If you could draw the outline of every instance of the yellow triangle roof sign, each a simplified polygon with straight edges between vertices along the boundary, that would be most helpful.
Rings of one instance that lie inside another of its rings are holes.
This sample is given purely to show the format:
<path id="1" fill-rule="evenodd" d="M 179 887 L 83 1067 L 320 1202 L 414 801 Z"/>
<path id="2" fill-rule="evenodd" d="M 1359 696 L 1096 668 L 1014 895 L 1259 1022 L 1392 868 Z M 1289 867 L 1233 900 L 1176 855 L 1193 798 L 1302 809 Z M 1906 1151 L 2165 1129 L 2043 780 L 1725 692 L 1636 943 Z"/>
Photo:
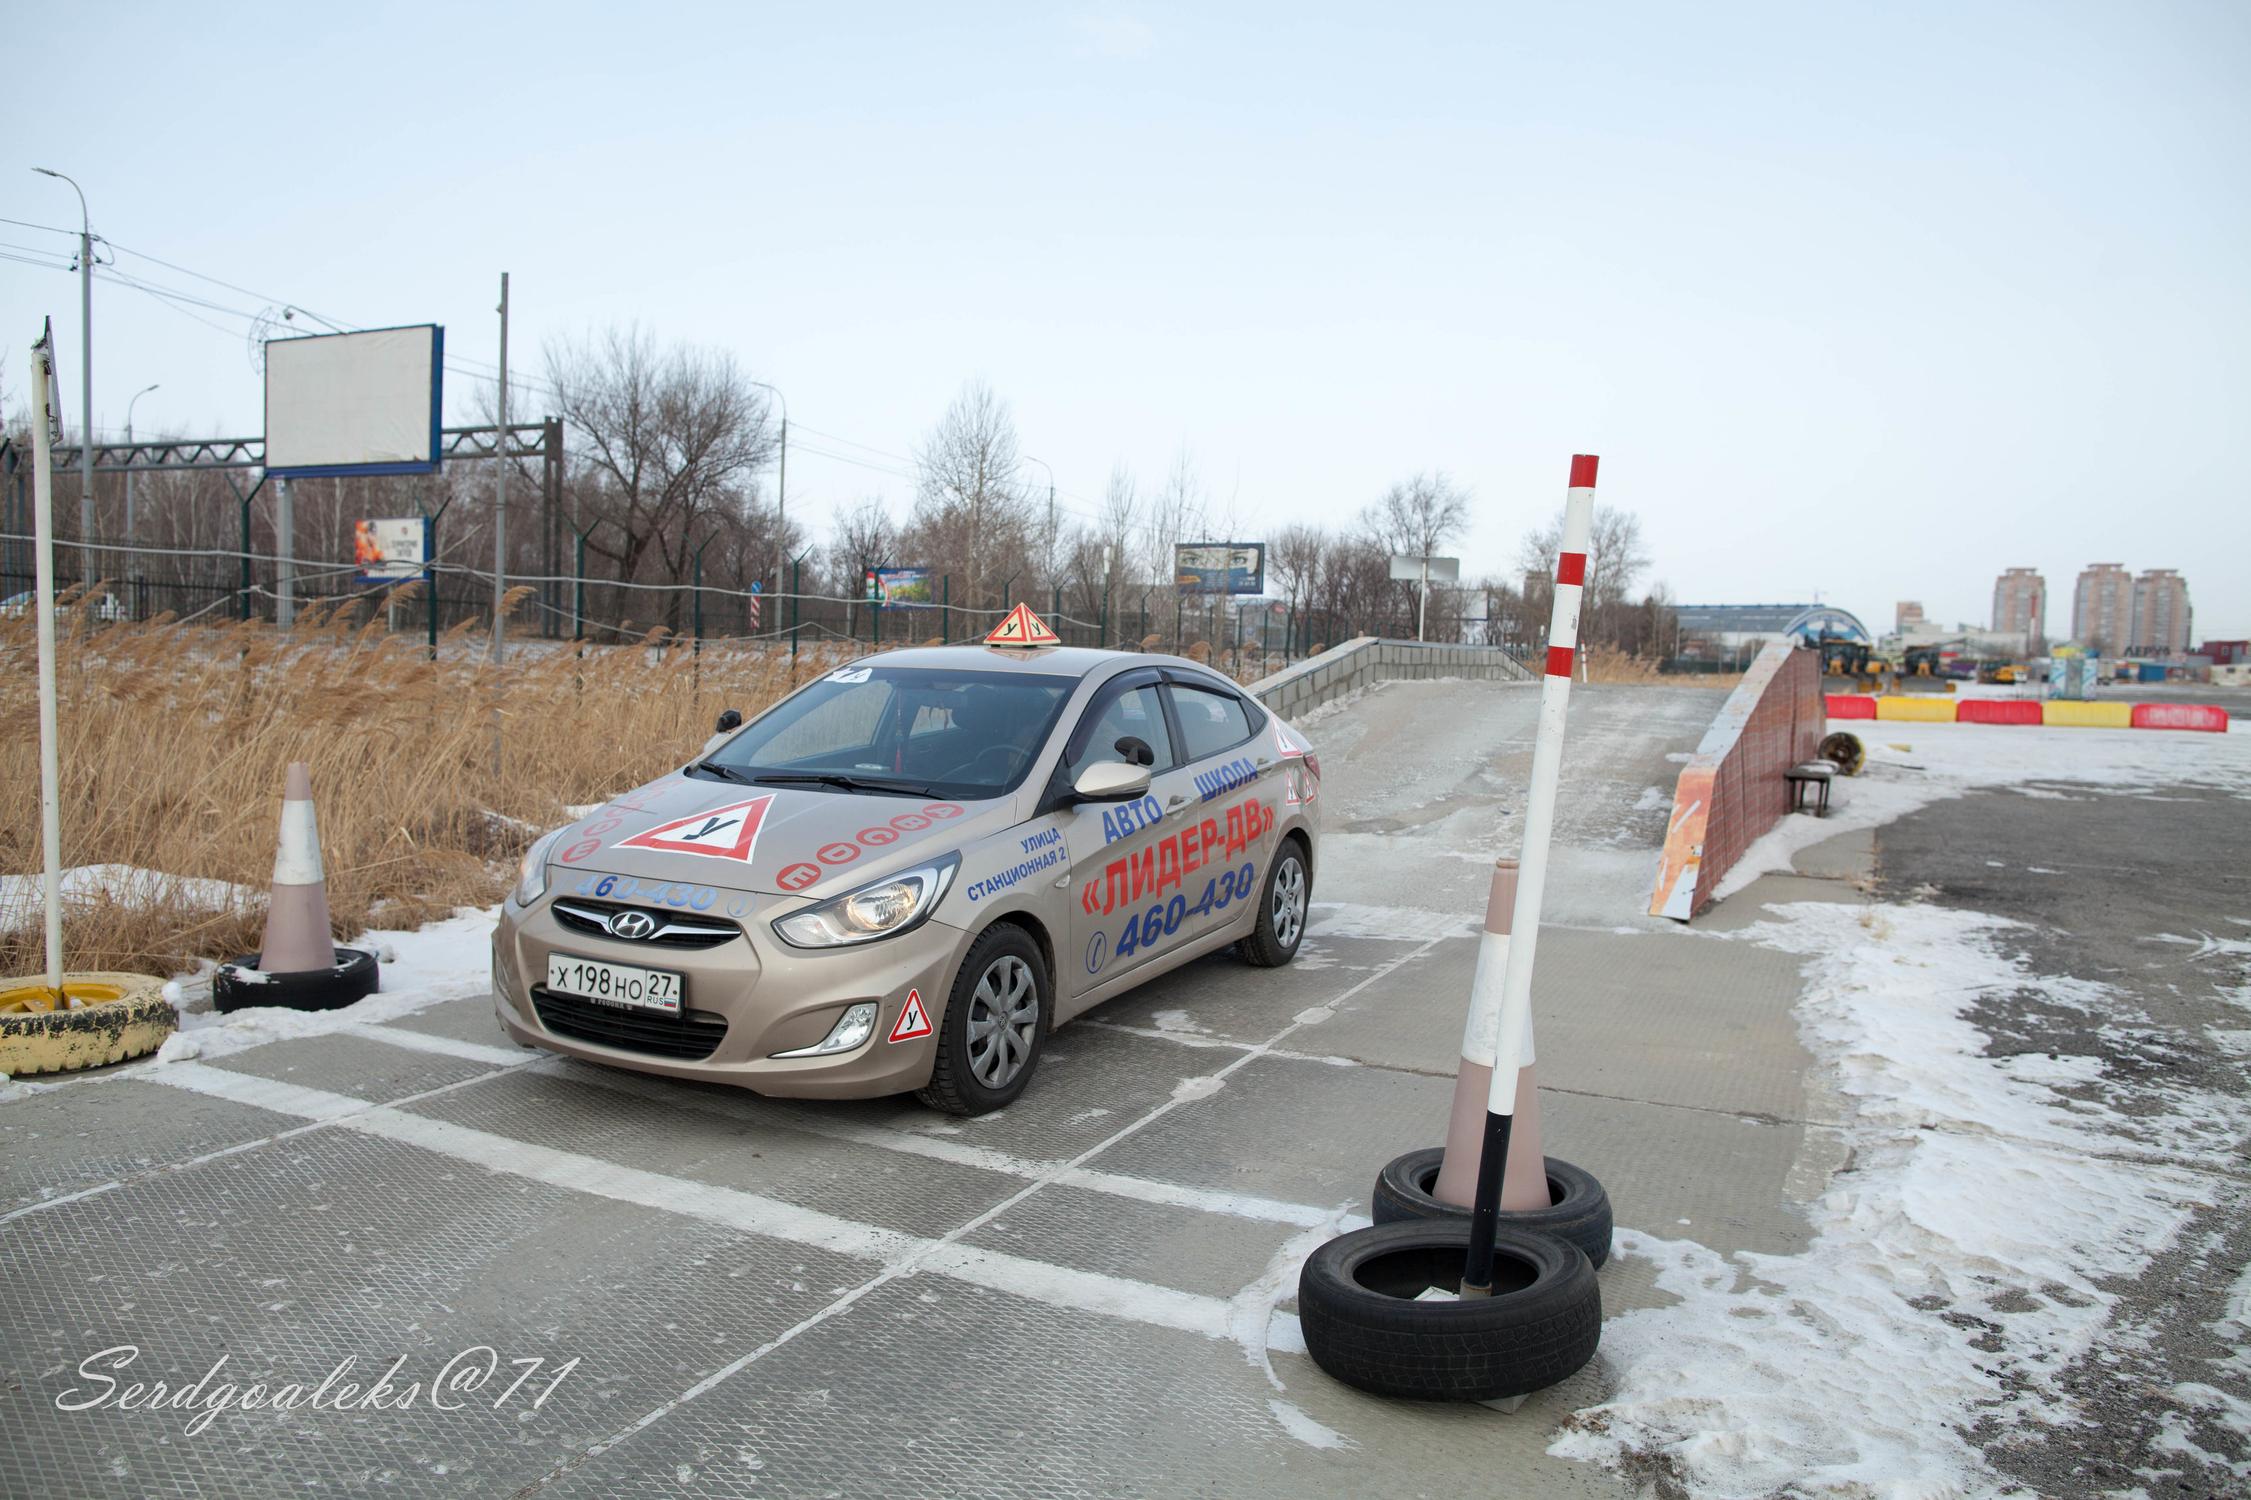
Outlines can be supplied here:
<path id="1" fill-rule="evenodd" d="M 1060 638 L 1024 604 L 1019 603 L 984 640 L 988 646 L 1023 648 L 1061 645 Z"/>

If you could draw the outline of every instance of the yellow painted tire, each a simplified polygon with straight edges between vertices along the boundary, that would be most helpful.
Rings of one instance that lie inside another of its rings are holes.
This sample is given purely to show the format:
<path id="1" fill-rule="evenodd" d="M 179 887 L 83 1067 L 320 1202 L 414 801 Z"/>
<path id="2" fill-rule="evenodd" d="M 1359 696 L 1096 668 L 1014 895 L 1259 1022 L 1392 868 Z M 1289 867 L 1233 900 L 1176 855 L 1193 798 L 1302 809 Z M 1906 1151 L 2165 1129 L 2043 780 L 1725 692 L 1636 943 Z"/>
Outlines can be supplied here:
<path id="1" fill-rule="evenodd" d="M 141 1056 L 156 1049 L 177 1028 L 177 1013 L 163 994 L 163 980 L 144 975 L 112 972 L 66 973 L 63 992 L 80 1004 L 56 1010 L 41 978 L 0 979 L 0 1074 L 18 1077 L 98 1066 Z"/>

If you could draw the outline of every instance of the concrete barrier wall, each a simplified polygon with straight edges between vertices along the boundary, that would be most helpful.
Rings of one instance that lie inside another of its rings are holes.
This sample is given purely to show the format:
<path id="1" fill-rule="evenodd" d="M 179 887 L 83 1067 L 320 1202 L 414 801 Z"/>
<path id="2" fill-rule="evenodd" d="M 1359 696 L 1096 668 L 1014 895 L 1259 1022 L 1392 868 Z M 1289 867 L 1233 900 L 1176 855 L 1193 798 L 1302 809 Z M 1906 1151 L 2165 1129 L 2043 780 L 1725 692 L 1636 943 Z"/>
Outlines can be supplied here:
<path id="1" fill-rule="evenodd" d="M 1829 695 L 1826 700 L 1827 716 L 1832 719 L 1869 719 L 1904 721 L 2184 730 L 2227 733 L 2230 721 L 2227 711 L 2216 706 L 2183 703 L 2141 704 L 2055 700 L 1960 698 L 1936 694 L 1920 696 Z"/>
<path id="2" fill-rule="evenodd" d="M 1686 921 L 1710 903 L 1718 884 L 1748 846 L 1788 812 L 1789 795 L 1784 773 L 1793 764 L 1814 758 L 1826 726 L 1819 654 L 1778 641 L 1765 646 L 1721 710 L 1680 776 L 1650 913 Z"/>
<path id="3" fill-rule="evenodd" d="M 1356 637 L 1250 685 L 1248 691 L 1274 713 L 1289 721 L 1348 693 L 1381 681 L 1450 678 L 1532 681 L 1535 675 L 1501 648 L 1428 643 Z"/>

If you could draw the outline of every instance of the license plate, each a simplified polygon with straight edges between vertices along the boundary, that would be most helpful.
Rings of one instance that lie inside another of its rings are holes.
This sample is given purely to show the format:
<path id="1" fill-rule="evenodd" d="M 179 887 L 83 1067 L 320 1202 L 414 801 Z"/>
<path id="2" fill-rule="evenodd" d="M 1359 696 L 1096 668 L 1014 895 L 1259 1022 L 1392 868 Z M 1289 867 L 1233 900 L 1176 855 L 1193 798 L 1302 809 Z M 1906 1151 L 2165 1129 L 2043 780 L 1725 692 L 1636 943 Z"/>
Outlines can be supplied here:
<path id="1" fill-rule="evenodd" d="M 551 952 L 548 959 L 547 985 L 550 990 L 620 1007 L 652 1010 L 676 1016 L 681 1012 L 682 978 L 676 973 Z"/>

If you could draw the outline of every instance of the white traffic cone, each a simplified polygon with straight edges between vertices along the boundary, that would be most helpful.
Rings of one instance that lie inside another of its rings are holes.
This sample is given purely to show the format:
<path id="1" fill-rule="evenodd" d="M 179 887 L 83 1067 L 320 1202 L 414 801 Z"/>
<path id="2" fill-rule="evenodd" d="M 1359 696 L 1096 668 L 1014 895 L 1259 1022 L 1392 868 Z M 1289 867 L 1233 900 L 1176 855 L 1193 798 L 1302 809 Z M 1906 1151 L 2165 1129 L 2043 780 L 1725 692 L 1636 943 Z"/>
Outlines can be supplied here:
<path id="1" fill-rule="evenodd" d="M 298 761 L 287 766 L 278 845 L 265 934 L 258 967 L 267 974 L 290 974 L 333 969 L 337 964 L 308 765 Z"/>
<path id="2" fill-rule="evenodd" d="M 1467 1208 L 1474 1200 L 1498 1038 L 1502 990 L 1520 869 L 1515 859 L 1499 859 L 1494 867 L 1483 936 L 1473 978 L 1471 1004 L 1440 1172 L 1431 1191 L 1440 1202 Z M 1534 1074 L 1532 1021 L 1526 1013 L 1515 1095 L 1515 1110 L 1500 1204 L 1503 1212 L 1548 1208 L 1552 1203 L 1543 1156 Z"/>

